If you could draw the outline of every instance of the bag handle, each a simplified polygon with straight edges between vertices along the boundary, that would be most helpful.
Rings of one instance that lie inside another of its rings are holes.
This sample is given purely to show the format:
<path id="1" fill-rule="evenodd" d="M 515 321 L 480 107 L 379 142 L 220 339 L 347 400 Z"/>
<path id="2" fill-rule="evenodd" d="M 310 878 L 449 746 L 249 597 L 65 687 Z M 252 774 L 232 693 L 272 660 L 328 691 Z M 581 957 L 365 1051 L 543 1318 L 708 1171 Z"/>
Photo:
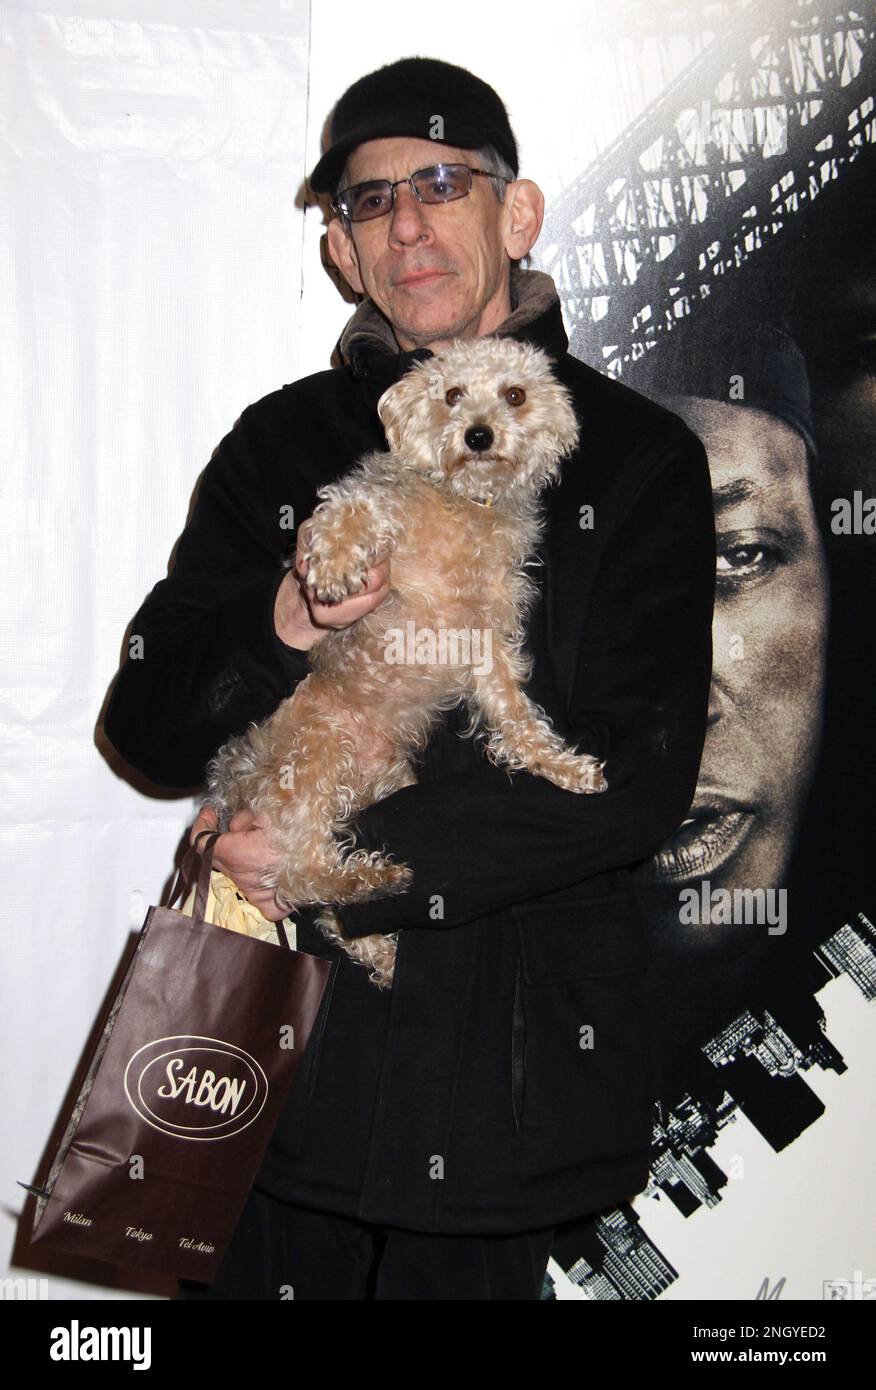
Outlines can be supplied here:
<path id="1" fill-rule="evenodd" d="M 202 830 L 198 835 L 184 857 L 177 878 L 166 907 L 171 908 L 182 892 L 189 890 L 194 879 L 194 865 L 196 860 L 200 858 L 200 865 L 197 877 L 197 888 L 193 910 L 193 917 L 204 921 L 206 912 L 215 843 L 222 831 Z M 198 841 L 205 835 L 209 837 L 203 849 L 198 847 Z"/>

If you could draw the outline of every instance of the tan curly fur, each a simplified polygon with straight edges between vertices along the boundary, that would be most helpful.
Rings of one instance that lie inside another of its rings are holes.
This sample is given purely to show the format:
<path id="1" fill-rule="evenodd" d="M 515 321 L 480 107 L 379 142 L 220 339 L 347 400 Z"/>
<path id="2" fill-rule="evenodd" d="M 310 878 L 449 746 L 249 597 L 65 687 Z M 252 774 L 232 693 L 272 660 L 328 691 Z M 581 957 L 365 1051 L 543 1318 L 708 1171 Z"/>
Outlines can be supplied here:
<path id="1" fill-rule="evenodd" d="M 525 620 L 536 591 L 524 567 L 537 545 L 543 524 L 539 497 L 578 442 L 578 425 L 568 390 L 553 376 L 549 358 L 538 348 L 515 340 L 486 337 L 458 341 L 413 368 L 382 395 L 377 407 L 391 449 L 370 452 L 340 481 L 320 488 L 306 560 L 308 581 L 322 601 L 339 601 L 362 590 L 369 567 L 391 555 L 391 591 L 378 608 L 343 630 L 330 630 L 310 651 L 311 672 L 268 720 L 225 744 L 208 769 L 208 802 L 218 810 L 223 827 L 238 810 L 251 808 L 264 826 L 278 862 L 262 875 L 280 906 L 327 905 L 318 918 L 321 931 L 369 969 L 369 977 L 382 989 L 392 983 L 398 933 L 348 938 L 331 907 L 406 891 L 412 871 L 385 853 L 354 850 L 349 825 L 358 810 L 415 781 L 409 756 L 423 749 L 442 712 L 464 701 L 470 712 L 468 735 L 484 727 L 486 753 L 496 764 L 541 775 L 570 792 L 604 791 L 603 762 L 570 750 L 522 688 L 532 669 L 524 650 Z"/>

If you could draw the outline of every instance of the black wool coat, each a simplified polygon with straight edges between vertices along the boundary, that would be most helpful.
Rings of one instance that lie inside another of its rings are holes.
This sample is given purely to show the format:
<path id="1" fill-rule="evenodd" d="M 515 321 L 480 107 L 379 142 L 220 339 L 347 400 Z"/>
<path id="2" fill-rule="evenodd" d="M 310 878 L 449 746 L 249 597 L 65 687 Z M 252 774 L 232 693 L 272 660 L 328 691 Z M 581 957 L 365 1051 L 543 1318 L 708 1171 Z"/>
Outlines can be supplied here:
<path id="1" fill-rule="evenodd" d="M 509 773 L 486 760 L 480 740 L 461 738 L 462 714 L 448 714 L 418 766 L 419 782 L 364 810 L 355 823 L 358 844 L 386 848 L 415 871 L 413 886 L 405 895 L 341 909 L 347 932 L 400 931 L 394 987 L 384 993 L 301 914 L 298 947 L 333 960 L 335 966 L 311 1040 L 256 1182 L 288 1200 L 373 1222 L 441 1233 L 504 1233 L 547 1226 L 632 1197 L 647 1181 L 656 1070 L 645 976 L 655 946 L 631 889 L 631 867 L 657 849 L 685 818 L 693 798 L 706 727 L 715 567 L 715 537 L 708 464 L 703 446 L 680 418 L 571 356 L 553 281 L 538 271 L 517 271 L 512 286 L 513 313 L 497 331 L 543 346 L 572 393 L 580 421 L 579 451 L 563 464 L 561 483 L 544 494 L 547 524 L 535 571 L 540 592 L 527 629 L 535 663 L 528 690 L 572 745 L 606 759 L 607 792 L 577 796 L 528 773 Z M 429 350 L 401 354 L 382 316 L 365 300 L 340 339 L 345 364 L 289 384 L 247 407 L 207 467 L 170 576 L 156 585 L 132 623 L 144 641 L 143 658 L 122 665 L 105 717 L 106 735 L 128 762 L 159 784 L 183 788 L 202 784 L 206 763 L 227 738 L 271 713 L 308 670 L 306 655 L 283 646 L 273 628 L 273 603 L 295 535 L 282 526 L 291 505 L 297 523 L 313 512 L 318 487 L 348 471 L 367 449 L 387 446 L 375 407 L 382 390 Z"/>

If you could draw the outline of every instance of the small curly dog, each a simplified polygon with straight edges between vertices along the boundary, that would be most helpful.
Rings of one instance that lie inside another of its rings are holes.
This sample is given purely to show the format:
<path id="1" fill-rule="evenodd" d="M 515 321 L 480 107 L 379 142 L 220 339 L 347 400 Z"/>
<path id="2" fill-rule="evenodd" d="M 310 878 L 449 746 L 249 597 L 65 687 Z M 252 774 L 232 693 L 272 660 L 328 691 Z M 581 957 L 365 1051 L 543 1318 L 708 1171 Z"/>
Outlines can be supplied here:
<path id="1" fill-rule="evenodd" d="M 525 619 L 536 591 L 524 568 L 543 533 L 539 491 L 559 478 L 560 463 L 577 445 L 578 426 L 568 390 L 553 376 L 550 359 L 538 348 L 514 339 L 459 340 L 415 366 L 379 398 L 378 410 L 390 448 L 369 452 L 348 475 L 320 489 L 305 555 L 306 581 L 322 602 L 337 602 L 362 590 L 369 567 L 391 555 L 391 592 L 377 608 L 344 629 L 329 631 L 310 651 L 311 672 L 265 722 L 228 741 L 209 765 L 207 799 L 224 825 L 244 807 L 256 813 L 278 858 L 262 879 L 280 906 L 326 905 L 317 919 L 322 932 L 368 968 L 369 978 L 382 989 L 392 984 L 398 932 L 349 939 L 331 907 L 406 891 L 412 871 L 383 853 L 357 849 L 348 823 L 360 809 L 416 781 L 409 758 L 424 747 L 442 712 L 464 701 L 470 712 L 467 736 L 484 727 L 486 756 L 512 771 L 525 769 L 575 793 L 604 791 L 603 761 L 570 750 L 521 687 L 531 672 L 531 658 L 524 653 Z"/>

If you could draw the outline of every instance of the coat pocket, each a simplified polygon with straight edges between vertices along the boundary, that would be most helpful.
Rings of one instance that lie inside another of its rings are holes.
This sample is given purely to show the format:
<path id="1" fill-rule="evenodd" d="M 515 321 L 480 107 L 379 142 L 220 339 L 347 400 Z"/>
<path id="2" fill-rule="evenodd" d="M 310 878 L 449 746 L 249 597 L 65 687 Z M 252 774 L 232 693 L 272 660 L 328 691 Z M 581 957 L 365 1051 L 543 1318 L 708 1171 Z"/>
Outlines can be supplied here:
<path id="1" fill-rule="evenodd" d="M 511 1051 L 512 1073 L 512 1105 L 515 1128 L 519 1135 L 525 1096 L 525 1024 L 523 1010 L 521 973 L 518 968 L 515 986 L 512 1023 L 512 1040 Z"/>
<path id="2" fill-rule="evenodd" d="M 639 909 L 632 896 L 620 895 L 600 899 L 558 900 L 514 907 L 520 956 L 512 1033 L 512 1097 L 518 1137 L 518 1166 L 522 1175 L 535 1177 L 644 1152 L 650 1145 L 653 1108 L 652 1033 L 644 975 L 653 954 Z"/>

